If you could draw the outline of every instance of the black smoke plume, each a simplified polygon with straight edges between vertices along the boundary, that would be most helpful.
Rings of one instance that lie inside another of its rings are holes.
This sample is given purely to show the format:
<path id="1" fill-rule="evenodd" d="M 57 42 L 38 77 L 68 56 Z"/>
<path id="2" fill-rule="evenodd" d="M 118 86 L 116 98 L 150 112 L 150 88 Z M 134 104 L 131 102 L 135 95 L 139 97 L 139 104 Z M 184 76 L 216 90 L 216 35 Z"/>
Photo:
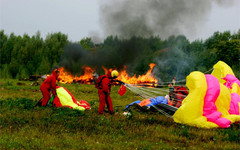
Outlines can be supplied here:
<path id="1" fill-rule="evenodd" d="M 141 54 L 143 50 L 144 47 L 141 46 L 143 42 L 142 43 L 143 38 L 132 37 L 131 39 L 125 40 L 119 40 L 116 38 L 110 37 L 105 40 L 105 41 L 102 45 L 89 50 L 84 49 L 80 44 L 74 43 L 69 43 L 69 44 L 65 46 L 63 54 L 61 60 L 60 65 L 67 69 L 69 71 L 75 74 L 78 73 L 82 72 L 82 67 L 85 66 L 89 66 L 97 70 L 97 72 L 101 71 L 103 66 L 107 68 L 120 69 L 120 70 L 126 65 L 130 64 L 136 60 L 142 57 Z M 114 44 L 116 45 L 111 45 Z"/>
<path id="2" fill-rule="evenodd" d="M 186 35 L 190 39 L 198 37 L 196 34 L 200 32 L 208 18 L 210 12 L 213 5 L 219 5 L 223 7 L 229 6 L 233 4 L 235 0 L 115 0 L 113 1 L 107 1 L 106 3 L 102 3 L 100 14 L 100 18 L 104 32 L 106 36 L 111 35 L 116 35 L 123 38 L 128 38 L 132 36 L 142 36 L 140 37 L 159 36 L 165 39 L 172 35 L 177 35 L 182 34 Z"/>
<path id="3" fill-rule="evenodd" d="M 178 36 L 176 35 L 184 34 L 190 38 L 193 37 L 197 37 L 197 33 L 200 32 L 202 27 L 206 21 L 213 5 L 230 6 L 235 0 L 222 0 L 117 0 L 111 1 L 109 0 L 101 4 L 100 17 L 105 36 L 110 36 L 94 50 L 86 50 L 79 45 L 71 43 L 64 48 L 64 53 L 62 59 L 61 65 L 73 73 L 77 73 L 81 71 L 81 67 L 85 65 L 93 67 L 98 71 L 103 67 L 121 69 L 126 64 L 132 73 L 133 74 L 138 73 L 136 70 L 138 70 L 140 74 L 149 69 L 147 63 L 148 58 L 143 53 L 144 50 L 148 49 L 151 54 L 151 47 L 146 48 L 144 38 L 157 37 L 164 39 L 166 39 L 172 35 Z M 165 57 L 161 56 L 156 56 L 156 58 L 150 58 L 157 63 L 156 67 L 158 70 L 155 74 L 160 77 L 167 73 L 163 71 L 172 72 L 172 77 L 165 77 L 165 79 L 175 77 L 173 76 L 184 77 L 190 70 L 190 66 L 191 62 L 186 53 L 181 46 L 187 39 L 182 38 L 182 41 L 177 38 L 173 42 L 173 43 L 160 48 L 169 50 L 165 52 Z M 183 73 L 183 72 L 187 68 L 189 69 Z"/>

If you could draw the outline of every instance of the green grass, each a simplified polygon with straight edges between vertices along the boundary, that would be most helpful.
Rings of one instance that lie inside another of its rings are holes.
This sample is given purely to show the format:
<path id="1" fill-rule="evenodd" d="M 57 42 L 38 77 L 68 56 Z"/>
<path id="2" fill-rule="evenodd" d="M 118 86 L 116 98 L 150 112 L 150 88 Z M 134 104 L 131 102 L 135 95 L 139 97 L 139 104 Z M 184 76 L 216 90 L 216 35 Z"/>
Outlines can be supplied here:
<path id="1" fill-rule="evenodd" d="M 83 113 L 79 111 L 67 108 L 35 107 L 34 106 L 42 96 L 38 86 L 30 86 L 32 82 L 28 81 L 6 80 L 0 79 L 0 125 L 1 131 L 0 149 L 240 149 L 240 132 L 239 130 L 240 124 L 233 124 L 229 129 L 202 129 L 175 123 L 172 119 L 165 116 L 157 112 L 140 112 L 134 109 L 131 117 L 122 115 L 125 106 L 134 101 L 140 99 L 133 93 L 127 91 L 124 96 L 119 96 L 117 93 L 119 86 L 113 87 L 111 95 L 115 109 L 117 113 L 113 115 L 108 114 L 98 115 L 98 104 L 99 106 L 97 91 L 93 85 L 69 84 L 60 85 L 66 88 L 79 100 L 87 100 L 91 105 L 92 109 Z"/>

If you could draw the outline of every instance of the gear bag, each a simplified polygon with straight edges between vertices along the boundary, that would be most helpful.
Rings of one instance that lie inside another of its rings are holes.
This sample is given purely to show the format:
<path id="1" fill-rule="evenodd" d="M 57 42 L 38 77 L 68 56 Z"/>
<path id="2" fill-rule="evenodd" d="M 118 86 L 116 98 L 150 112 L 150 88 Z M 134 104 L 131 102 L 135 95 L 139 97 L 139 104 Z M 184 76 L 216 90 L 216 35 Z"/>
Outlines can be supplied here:
<path id="1" fill-rule="evenodd" d="M 103 88 L 101 82 L 102 84 L 102 80 L 107 77 L 105 76 L 107 75 L 101 75 L 103 76 L 98 76 L 100 77 L 96 80 L 95 87 L 95 88 L 100 89 L 102 89 Z"/>
<path id="2" fill-rule="evenodd" d="M 120 96 L 124 95 L 126 91 L 126 86 L 122 85 L 121 86 L 118 92 Z"/>

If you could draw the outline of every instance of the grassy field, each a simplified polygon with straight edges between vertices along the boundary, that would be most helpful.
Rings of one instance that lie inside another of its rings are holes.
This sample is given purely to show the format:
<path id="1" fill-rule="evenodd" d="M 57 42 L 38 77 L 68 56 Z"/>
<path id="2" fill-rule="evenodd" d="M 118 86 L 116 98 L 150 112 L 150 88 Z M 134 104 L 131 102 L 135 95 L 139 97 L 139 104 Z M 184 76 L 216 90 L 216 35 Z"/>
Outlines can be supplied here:
<path id="1" fill-rule="evenodd" d="M 140 99 L 133 93 L 127 91 L 124 96 L 119 96 L 117 93 L 119 86 L 113 87 L 111 96 L 116 113 L 113 115 L 108 114 L 98 115 L 98 104 L 99 106 L 97 91 L 93 85 L 69 84 L 60 84 L 66 88 L 79 100 L 87 100 L 90 104 L 92 109 L 82 113 L 76 110 L 72 110 L 68 108 L 34 107 L 35 105 L 42 96 L 38 86 L 31 86 L 32 82 L 28 81 L 8 80 L 0 79 L 0 118 L 1 122 L 0 124 L 1 132 L 0 149 L 240 149 L 240 124 L 233 124 L 229 129 L 201 129 L 180 124 L 175 123 L 172 119 L 165 116 L 157 112 L 141 112 L 137 110 L 133 110 L 133 116 L 123 116 L 125 106 L 134 101 Z"/>

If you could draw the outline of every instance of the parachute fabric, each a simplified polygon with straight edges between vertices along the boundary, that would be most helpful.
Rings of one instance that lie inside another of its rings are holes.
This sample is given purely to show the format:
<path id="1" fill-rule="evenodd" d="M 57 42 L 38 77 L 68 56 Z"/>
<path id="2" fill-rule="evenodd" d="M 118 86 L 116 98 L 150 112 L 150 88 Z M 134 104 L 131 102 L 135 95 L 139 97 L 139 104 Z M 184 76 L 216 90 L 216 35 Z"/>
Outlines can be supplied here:
<path id="1" fill-rule="evenodd" d="M 187 77 L 186 84 L 189 89 L 189 95 L 183 100 L 182 105 L 176 112 L 173 116 L 175 122 L 182 123 L 189 125 L 194 126 L 205 128 L 213 128 L 217 127 L 226 128 L 230 126 L 230 124 L 235 122 L 240 121 L 240 113 L 239 115 L 240 109 L 240 98 L 239 94 L 230 92 L 234 92 L 229 88 L 222 84 L 227 82 L 223 78 L 229 74 L 234 76 L 234 74 L 229 66 L 220 60 L 214 67 L 215 67 L 211 75 L 205 75 L 202 73 L 197 71 L 193 72 Z M 238 87 L 233 88 L 238 90 L 239 85 L 235 83 L 231 84 Z"/>
<path id="2" fill-rule="evenodd" d="M 90 105 L 85 101 L 81 100 L 80 102 L 76 100 L 72 94 L 66 89 L 64 87 L 58 86 L 57 85 L 56 90 L 57 95 L 54 99 L 53 102 L 53 106 L 58 107 L 69 107 L 73 109 L 77 109 L 81 111 L 83 111 L 87 109 L 90 109 Z"/>

